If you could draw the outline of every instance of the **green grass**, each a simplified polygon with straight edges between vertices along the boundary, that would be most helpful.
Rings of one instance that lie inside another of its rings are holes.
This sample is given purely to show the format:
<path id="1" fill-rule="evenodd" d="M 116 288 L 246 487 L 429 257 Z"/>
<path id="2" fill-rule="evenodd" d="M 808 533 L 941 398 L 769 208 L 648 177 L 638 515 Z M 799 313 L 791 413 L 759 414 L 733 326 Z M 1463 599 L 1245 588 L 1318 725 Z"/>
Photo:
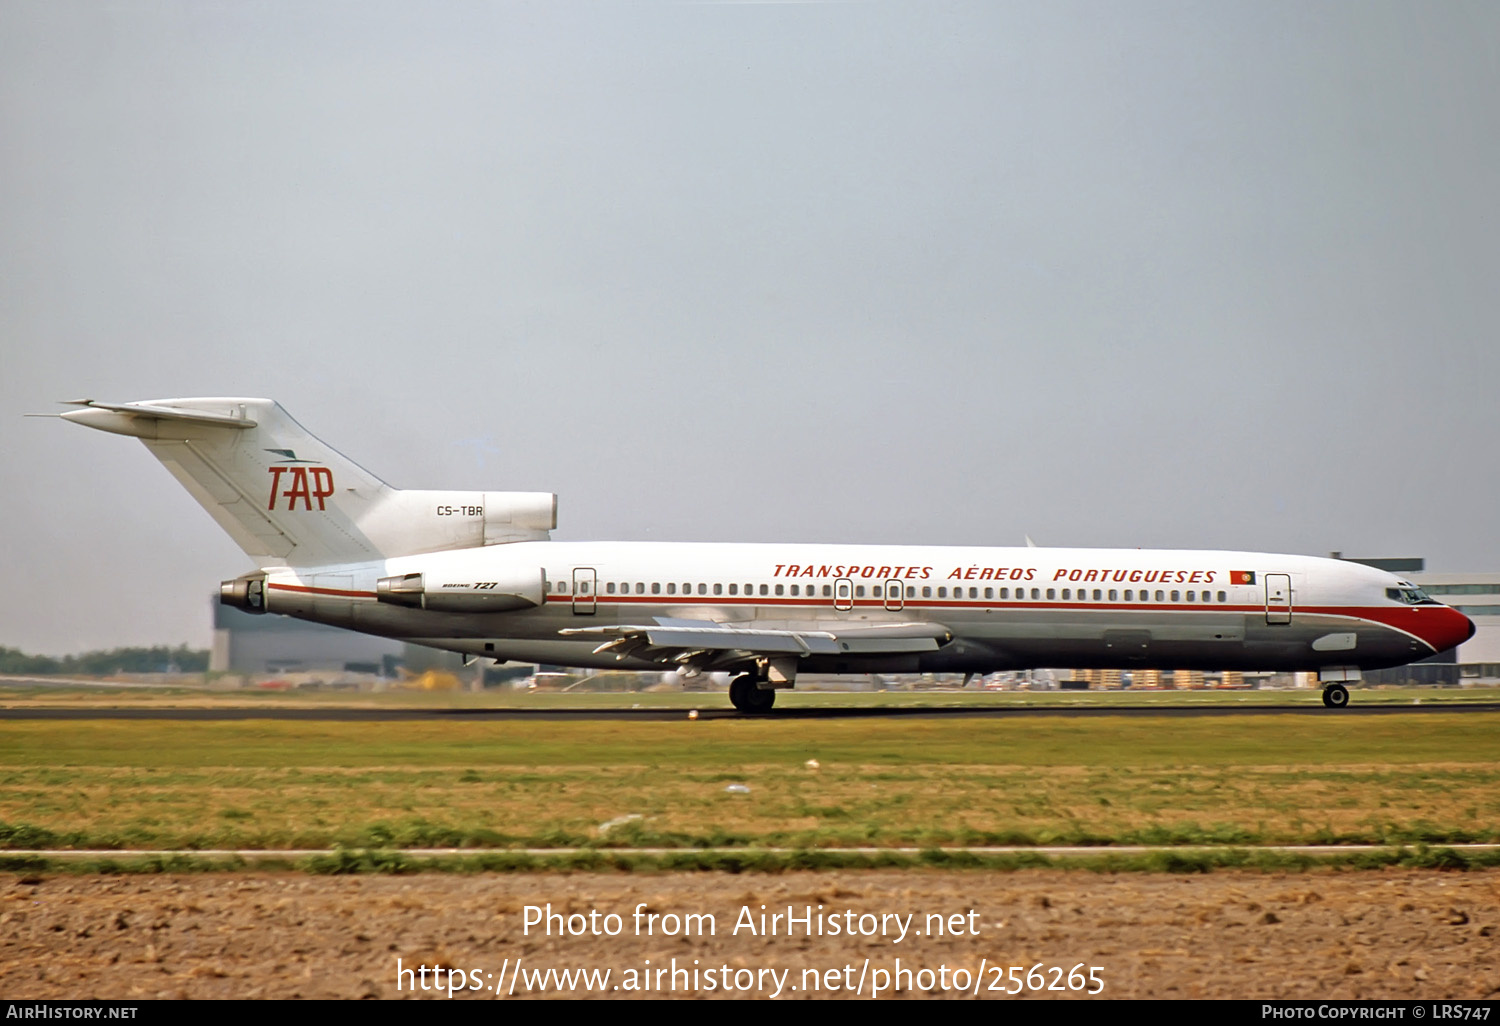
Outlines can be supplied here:
<path id="1" fill-rule="evenodd" d="M 1420 716 L 953 720 L 566 722 L 7 721 L 0 724 L 0 849 L 64 847 L 117 849 L 321 847 L 379 851 L 420 847 L 495 849 L 556 846 L 635 847 L 783 846 L 825 852 L 841 847 L 1066 844 L 1256 845 L 1306 843 L 1444 844 L 1500 840 L 1500 739 L 1489 714 L 1425 714 Z M 746 783 L 750 794 L 726 793 L 729 783 Z"/>

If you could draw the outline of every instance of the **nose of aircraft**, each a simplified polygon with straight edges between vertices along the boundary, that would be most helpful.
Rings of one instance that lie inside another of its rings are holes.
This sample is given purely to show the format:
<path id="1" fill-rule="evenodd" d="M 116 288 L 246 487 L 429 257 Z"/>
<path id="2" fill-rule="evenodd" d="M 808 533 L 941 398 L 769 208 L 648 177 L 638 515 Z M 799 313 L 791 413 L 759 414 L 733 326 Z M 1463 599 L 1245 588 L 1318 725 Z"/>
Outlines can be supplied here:
<path id="1" fill-rule="evenodd" d="M 1475 634 L 1476 626 L 1470 618 L 1451 607 L 1441 606 L 1422 610 L 1424 614 L 1420 622 L 1418 632 L 1422 638 L 1440 652 L 1453 648 L 1469 640 Z"/>

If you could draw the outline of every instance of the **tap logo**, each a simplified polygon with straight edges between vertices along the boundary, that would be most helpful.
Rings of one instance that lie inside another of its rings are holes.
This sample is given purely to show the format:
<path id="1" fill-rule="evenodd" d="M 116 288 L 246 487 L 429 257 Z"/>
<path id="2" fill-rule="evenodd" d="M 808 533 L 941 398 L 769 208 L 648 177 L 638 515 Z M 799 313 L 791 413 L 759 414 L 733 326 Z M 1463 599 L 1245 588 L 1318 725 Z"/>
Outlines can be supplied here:
<path id="1" fill-rule="evenodd" d="M 269 467 L 268 471 L 272 476 L 268 510 L 278 509 L 278 500 L 285 500 L 282 508 L 289 510 L 297 509 L 299 500 L 305 510 L 312 510 L 315 499 L 318 511 L 326 509 L 325 500 L 333 494 L 334 486 L 331 469 L 323 466 L 310 465 L 309 461 L 298 460 L 293 451 L 288 449 L 266 449 L 271 453 L 286 457 L 282 464 Z M 282 491 L 283 478 L 287 487 Z"/>

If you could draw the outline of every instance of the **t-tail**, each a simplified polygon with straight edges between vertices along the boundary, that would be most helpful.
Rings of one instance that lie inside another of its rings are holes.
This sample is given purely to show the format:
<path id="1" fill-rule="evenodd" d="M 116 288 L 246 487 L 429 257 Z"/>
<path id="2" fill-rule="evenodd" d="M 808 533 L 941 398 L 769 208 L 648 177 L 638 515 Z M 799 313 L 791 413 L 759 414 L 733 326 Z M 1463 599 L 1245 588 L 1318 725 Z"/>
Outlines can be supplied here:
<path id="1" fill-rule="evenodd" d="M 556 496 L 550 493 L 396 490 L 305 430 L 274 401 L 258 398 L 180 398 L 117 403 L 82 400 L 63 418 L 92 428 L 139 438 L 258 566 L 304 567 L 363 562 L 412 554 L 517 541 L 546 540 L 556 524 Z"/>

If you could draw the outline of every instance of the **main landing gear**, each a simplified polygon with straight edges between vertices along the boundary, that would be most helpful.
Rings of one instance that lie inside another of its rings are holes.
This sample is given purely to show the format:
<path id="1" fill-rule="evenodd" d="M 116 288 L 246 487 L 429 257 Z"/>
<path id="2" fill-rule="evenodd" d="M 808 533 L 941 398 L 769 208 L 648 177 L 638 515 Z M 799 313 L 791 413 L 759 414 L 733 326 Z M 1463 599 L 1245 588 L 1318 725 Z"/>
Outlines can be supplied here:
<path id="1" fill-rule="evenodd" d="M 738 711 L 749 714 L 768 713 L 773 707 L 776 693 L 773 689 L 760 687 L 755 676 L 749 672 L 734 678 L 730 684 L 729 695 L 731 702 Z"/>
<path id="2" fill-rule="evenodd" d="M 1334 683 L 1326 686 L 1322 693 L 1322 701 L 1325 707 L 1339 709 L 1346 707 L 1349 701 L 1349 694 L 1347 688 L 1342 684 Z"/>

